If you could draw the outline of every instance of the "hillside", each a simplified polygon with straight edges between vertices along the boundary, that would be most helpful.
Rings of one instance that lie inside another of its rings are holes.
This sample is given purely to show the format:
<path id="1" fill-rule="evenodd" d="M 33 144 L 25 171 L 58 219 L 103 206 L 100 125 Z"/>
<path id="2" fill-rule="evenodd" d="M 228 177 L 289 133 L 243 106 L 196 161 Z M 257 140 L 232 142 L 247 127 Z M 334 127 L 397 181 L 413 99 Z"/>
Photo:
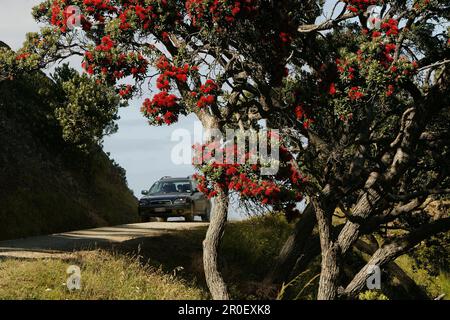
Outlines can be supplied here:
<path id="1" fill-rule="evenodd" d="M 136 200 L 126 183 L 124 170 L 118 166 L 99 148 L 86 153 L 67 143 L 62 138 L 62 133 L 49 102 L 55 89 L 52 81 L 43 74 L 34 74 L 11 80 L 0 80 L 0 239 L 8 239 L 41 234 L 45 234 L 89 227 L 112 225 L 136 221 Z"/>

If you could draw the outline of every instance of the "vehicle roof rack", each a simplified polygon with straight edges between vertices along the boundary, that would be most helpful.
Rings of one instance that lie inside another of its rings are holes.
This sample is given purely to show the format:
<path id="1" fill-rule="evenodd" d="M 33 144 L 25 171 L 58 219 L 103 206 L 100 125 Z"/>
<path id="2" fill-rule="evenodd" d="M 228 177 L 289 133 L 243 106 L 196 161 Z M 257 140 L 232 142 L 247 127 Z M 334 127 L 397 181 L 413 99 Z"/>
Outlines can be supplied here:
<path id="1" fill-rule="evenodd" d="M 165 176 L 160 179 L 161 180 L 163 180 L 173 178 L 170 176 Z"/>

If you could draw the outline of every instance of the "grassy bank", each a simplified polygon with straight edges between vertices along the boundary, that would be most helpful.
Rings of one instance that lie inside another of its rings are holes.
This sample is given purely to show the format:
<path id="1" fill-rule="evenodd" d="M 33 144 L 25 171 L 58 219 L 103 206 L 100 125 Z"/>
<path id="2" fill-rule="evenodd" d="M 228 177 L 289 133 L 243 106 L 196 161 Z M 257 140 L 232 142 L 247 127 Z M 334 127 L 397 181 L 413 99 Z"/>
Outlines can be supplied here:
<path id="1" fill-rule="evenodd" d="M 76 253 L 68 259 L 50 259 L 23 260 L 9 259 L 0 261 L 0 299 L 10 298 L 29 299 L 208 299 L 202 264 L 202 241 L 207 230 L 201 226 L 193 230 L 166 232 L 155 237 L 130 240 L 112 249 L 105 248 L 101 251 Z M 221 249 L 220 262 L 224 277 L 234 299 L 258 299 L 264 297 L 291 299 L 315 299 L 320 271 L 320 257 L 316 258 L 307 270 L 302 273 L 289 284 L 268 288 L 263 285 L 264 276 L 273 268 L 276 256 L 293 227 L 280 216 L 269 216 L 228 224 Z M 427 271 L 418 267 L 410 256 L 404 255 L 396 261 L 408 275 L 427 291 L 431 298 L 446 293 L 446 299 L 450 298 L 450 277 L 443 271 L 437 276 L 430 275 Z M 382 286 L 390 289 L 382 292 L 366 292 L 361 295 L 360 299 L 404 299 L 395 279 L 384 278 Z M 66 268 L 72 264 L 80 266 L 82 271 L 83 290 L 77 292 L 69 293 L 64 284 L 66 277 Z M 357 271 L 362 261 L 356 261 L 350 272 Z"/>
<path id="2" fill-rule="evenodd" d="M 154 300 L 177 299 L 202 299 L 207 295 L 200 289 L 180 279 L 165 273 L 158 269 L 142 265 L 137 257 L 130 257 L 112 254 L 104 251 L 94 251 L 90 252 L 80 252 L 67 259 L 49 259 L 27 260 L 8 259 L 0 262 L 0 299 L 13 299 L 74 300 L 80 299 L 85 300 L 110 299 Z M 66 271 L 70 265 L 77 265 L 82 269 L 81 290 L 69 291 L 66 285 L 67 276 Z"/>
<path id="3" fill-rule="evenodd" d="M 0 82 L 0 240 L 81 229 L 91 227 L 111 225 L 137 221 L 137 200 L 128 187 L 123 169 L 118 166 L 98 147 L 87 154 L 62 139 L 61 126 L 56 121 L 52 107 L 54 84 L 42 74 L 34 74 L 13 80 Z"/>

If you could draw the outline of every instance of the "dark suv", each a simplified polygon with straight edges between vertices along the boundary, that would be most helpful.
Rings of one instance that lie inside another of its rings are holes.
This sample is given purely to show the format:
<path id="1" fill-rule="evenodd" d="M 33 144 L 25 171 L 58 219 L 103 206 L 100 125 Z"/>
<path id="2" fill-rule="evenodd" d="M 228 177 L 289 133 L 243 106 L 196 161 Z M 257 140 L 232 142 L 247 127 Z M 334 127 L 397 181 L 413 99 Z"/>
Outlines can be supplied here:
<path id="1" fill-rule="evenodd" d="M 170 217 L 184 217 L 186 221 L 193 221 L 195 215 L 200 215 L 203 221 L 210 221 L 211 202 L 205 195 L 197 190 L 195 181 L 191 177 L 181 178 L 163 177 L 158 181 L 148 190 L 142 191 L 143 196 L 139 202 L 139 214 L 143 222 L 148 222 L 153 217 L 166 219 Z"/>

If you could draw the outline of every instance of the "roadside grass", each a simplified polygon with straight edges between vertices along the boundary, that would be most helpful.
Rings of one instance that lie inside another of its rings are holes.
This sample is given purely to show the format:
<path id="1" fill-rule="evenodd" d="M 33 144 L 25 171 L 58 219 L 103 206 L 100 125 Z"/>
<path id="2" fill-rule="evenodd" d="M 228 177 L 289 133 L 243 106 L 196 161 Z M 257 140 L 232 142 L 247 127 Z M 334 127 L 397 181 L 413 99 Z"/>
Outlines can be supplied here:
<path id="1" fill-rule="evenodd" d="M 263 217 L 254 217 L 245 221 L 228 223 L 220 251 L 220 267 L 234 299 L 256 299 L 260 297 L 257 293 L 263 289 L 262 281 L 273 266 L 279 250 L 293 228 L 281 215 L 268 215 Z M 142 255 L 144 260 L 155 267 L 160 267 L 167 273 L 175 273 L 187 280 L 198 284 L 203 290 L 207 291 L 203 267 L 202 244 L 207 228 L 202 226 L 192 230 L 183 230 L 175 232 L 166 233 L 160 236 L 152 238 L 142 238 L 129 241 L 123 244 L 122 248 L 117 248 L 126 252 L 132 251 L 136 254 Z M 271 295 L 276 297 L 276 291 Z"/>
<path id="2" fill-rule="evenodd" d="M 39 259 L 31 260 L 7 259 L 0 262 L 0 299 L 75 300 L 150 300 L 183 299 L 194 300 L 206 298 L 206 293 L 202 290 L 188 282 L 172 275 L 166 274 L 159 269 L 142 265 L 138 257 L 119 255 L 100 250 L 76 253 L 69 259 Z M 78 265 L 81 270 L 81 290 L 69 291 L 66 285 L 66 280 L 69 275 L 65 272 L 70 265 Z"/>
<path id="3" fill-rule="evenodd" d="M 426 270 L 418 268 L 413 268 L 414 262 L 412 258 L 408 255 L 404 255 L 396 259 L 396 263 L 420 286 L 423 287 L 432 298 L 435 298 L 445 293 L 444 300 L 450 300 L 450 274 L 443 271 L 440 272 L 439 275 L 435 276 L 430 275 Z"/>
<path id="4" fill-rule="evenodd" d="M 25 260 L 10 259 L 0 260 L 0 299 L 208 299 L 209 295 L 204 277 L 202 258 L 202 242 L 207 228 L 200 224 L 196 229 L 166 232 L 154 237 L 133 239 L 111 249 L 106 247 L 101 250 L 85 251 L 72 254 L 69 259 L 47 259 Z M 220 266 L 231 293 L 233 299 L 257 299 L 266 298 L 312 300 L 316 298 L 320 269 L 320 256 L 316 257 L 307 270 L 302 273 L 289 283 L 281 284 L 268 288 L 263 281 L 268 272 L 273 268 L 277 254 L 293 228 L 281 215 L 268 215 L 263 217 L 254 217 L 248 220 L 228 224 L 223 240 L 220 257 Z M 395 260 L 407 274 L 428 292 L 429 296 L 433 298 L 445 293 L 447 300 L 450 296 L 450 278 L 448 274 L 442 273 L 436 277 L 431 276 L 426 270 L 415 267 L 414 260 L 407 254 Z M 69 292 L 65 285 L 67 277 L 66 270 L 69 265 L 78 265 L 82 272 L 82 291 Z M 360 299 L 399 299 L 400 290 L 395 289 L 396 283 L 389 284 L 393 292 L 366 291 L 360 295 Z M 355 257 L 346 270 L 350 276 L 359 270 L 365 259 Z"/>

